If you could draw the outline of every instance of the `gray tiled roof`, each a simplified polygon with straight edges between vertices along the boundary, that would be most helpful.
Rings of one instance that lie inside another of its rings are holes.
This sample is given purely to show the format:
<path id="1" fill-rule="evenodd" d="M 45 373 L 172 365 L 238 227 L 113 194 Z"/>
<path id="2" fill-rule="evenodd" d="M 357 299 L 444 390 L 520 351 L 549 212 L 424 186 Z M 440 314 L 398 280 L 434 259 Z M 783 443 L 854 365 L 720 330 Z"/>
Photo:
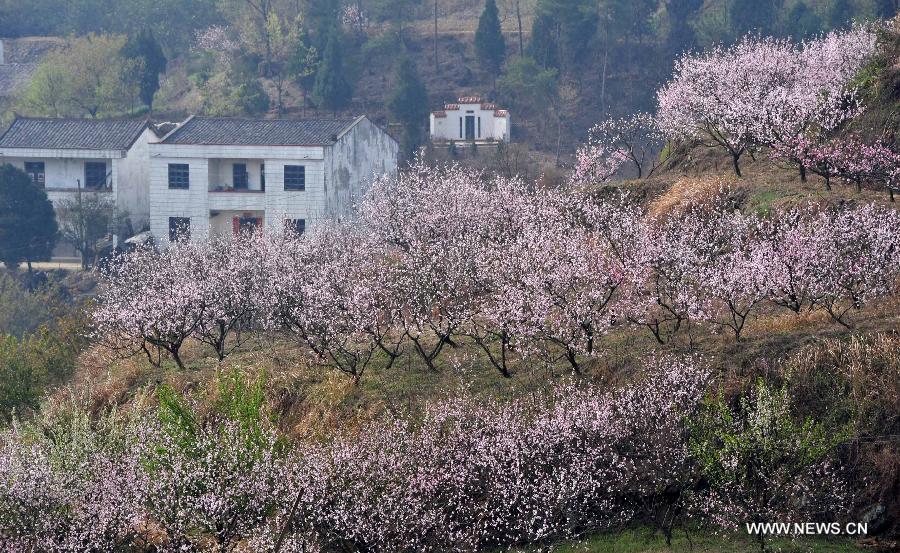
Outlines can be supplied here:
<path id="1" fill-rule="evenodd" d="M 125 150 L 129 148 L 148 125 L 147 120 L 123 119 L 56 119 L 20 118 L 14 120 L 11 126 L 0 138 L 0 148 L 70 149 L 109 150 Z"/>
<path id="2" fill-rule="evenodd" d="M 289 145 L 325 145 L 333 142 L 334 137 L 352 125 L 355 119 L 329 119 L 305 120 L 192 117 L 184 123 L 161 142 L 168 144 L 248 145 L 266 145 L 270 146 Z"/>

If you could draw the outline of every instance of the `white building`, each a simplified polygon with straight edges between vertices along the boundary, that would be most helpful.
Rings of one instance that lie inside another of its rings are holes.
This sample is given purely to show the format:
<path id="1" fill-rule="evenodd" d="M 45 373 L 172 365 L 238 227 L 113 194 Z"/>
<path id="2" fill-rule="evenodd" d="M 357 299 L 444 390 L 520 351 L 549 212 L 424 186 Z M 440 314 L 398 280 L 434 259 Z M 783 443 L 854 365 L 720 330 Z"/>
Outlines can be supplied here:
<path id="1" fill-rule="evenodd" d="M 483 142 L 500 141 L 509 142 L 510 132 L 510 120 L 508 111 L 496 108 L 493 103 L 482 103 L 481 97 L 461 97 L 456 104 L 446 104 L 443 110 L 430 112 L 430 136 L 433 141 L 451 141 Z"/>
<path id="2" fill-rule="evenodd" d="M 376 175 L 397 172 L 398 143 L 364 116 L 353 119 L 325 120 L 276 120 L 192 117 L 150 146 L 150 227 L 155 240 L 164 243 L 187 231 L 191 237 L 200 239 L 215 235 L 231 236 L 242 228 L 290 224 L 301 231 L 321 219 L 341 216 L 350 212 Z"/>
<path id="3" fill-rule="evenodd" d="M 45 189 L 50 200 L 58 207 L 61 200 L 74 197 L 78 190 L 95 192 L 107 196 L 121 215 L 127 213 L 135 230 L 139 230 L 149 222 L 148 143 L 158 138 L 146 120 L 104 119 L 46 119 L 17 117 L 0 138 L 0 163 L 8 163 L 25 171 L 35 185 Z"/>

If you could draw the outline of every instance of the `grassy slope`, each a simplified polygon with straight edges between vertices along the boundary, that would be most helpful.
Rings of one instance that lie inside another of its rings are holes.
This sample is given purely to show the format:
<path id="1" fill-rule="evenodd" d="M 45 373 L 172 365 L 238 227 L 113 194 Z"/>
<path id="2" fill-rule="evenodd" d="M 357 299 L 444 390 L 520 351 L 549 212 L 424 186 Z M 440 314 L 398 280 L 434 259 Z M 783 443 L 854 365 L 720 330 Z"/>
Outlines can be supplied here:
<path id="1" fill-rule="evenodd" d="M 385 371 L 383 359 L 373 364 L 357 387 L 342 373 L 310 365 L 296 344 L 287 336 L 273 340 L 254 340 L 219 365 L 208 349 L 198 344 L 188 344 L 185 355 L 191 370 L 181 372 L 165 360 L 161 369 L 151 367 L 143 356 L 122 361 L 113 359 L 97 348 L 84 355 L 73 388 L 85 391 L 96 410 L 109 403 L 128 404 L 146 388 L 151 389 L 163 382 L 184 390 L 211 390 L 217 371 L 237 368 L 253 372 L 266 371 L 273 410 L 279 414 L 284 431 L 300 436 L 354 426 L 353 421 L 416 407 L 461 387 L 496 396 L 538 393 L 550 383 L 572 377 L 570 368 L 562 363 L 519 362 L 513 365 L 514 378 L 502 379 L 476 347 L 462 339 L 458 348 L 448 348 L 438 360 L 439 372 L 431 372 L 410 352 Z M 642 357 L 652 353 L 677 352 L 699 353 L 736 384 L 763 372 L 800 348 L 826 338 L 845 337 L 852 333 L 895 330 L 900 322 L 900 299 L 892 298 L 871 305 L 850 315 L 853 331 L 846 330 L 821 312 L 799 315 L 763 304 L 748 321 L 742 341 L 736 344 L 728 329 L 695 328 L 663 347 L 645 330 L 622 329 L 602 338 L 600 358 L 585 362 L 585 380 L 611 385 L 626 379 Z M 743 193 L 745 209 L 763 211 L 807 201 L 850 202 L 860 200 L 886 202 L 886 195 L 880 191 L 864 191 L 861 195 L 846 186 L 835 186 L 834 192 L 824 193 L 816 177 L 802 184 L 794 174 L 761 161 L 745 165 L 746 176 L 737 186 Z M 722 160 L 705 153 L 689 165 L 662 173 L 649 180 L 624 184 L 647 196 L 647 201 L 658 202 L 675 193 L 672 184 L 687 175 L 718 175 L 730 179 L 727 173 L 715 172 L 715 165 Z"/>
<path id="2" fill-rule="evenodd" d="M 200 344 L 188 344 L 185 354 L 190 370 L 180 371 L 165 359 L 161 368 L 151 367 L 145 358 L 115 359 L 96 347 L 82 356 L 74 383 L 56 392 L 57 397 L 76 393 L 97 412 L 115 404 L 125 406 L 153 401 L 153 389 L 164 383 L 192 393 L 204 405 L 209 405 L 216 394 L 216 375 L 223 370 L 239 369 L 251 373 L 266 372 L 267 393 L 282 430 L 295 437 L 326 437 L 336 431 L 352 430 L 361 421 L 417 408 L 462 387 L 492 396 L 513 397 L 523 394 L 540 394 L 551 383 L 573 377 L 565 364 L 543 364 L 531 361 L 515 364 L 513 379 L 504 379 L 488 364 L 483 353 L 464 341 L 438 358 L 439 371 L 430 373 L 414 355 L 404 355 L 387 371 L 382 360 L 372 366 L 358 386 L 339 372 L 311 365 L 290 336 L 276 339 L 251 342 L 220 365 Z M 585 364 L 584 380 L 612 386 L 627 379 L 642 356 L 663 352 L 697 352 L 721 372 L 725 387 L 739 387 L 778 366 L 779 362 L 804 347 L 827 338 L 896 330 L 900 321 L 900 298 L 890 298 L 851 314 L 852 332 L 830 321 L 823 312 L 799 316 L 766 306 L 748 322 L 743 340 L 737 344 L 729 333 L 697 328 L 670 345 L 660 346 L 647 331 L 621 330 L 604 337 L 601 346 L 604 355 Z M 849 187 L 839 186 L 827 194 L 815 177 L 802 184 L 792 172 L 748 159 L 744 167 L 746 176 L 735 186 L 743 192 L 744 209 L 760 211 L 797 204 L 806 200 L 831 202 L 864 201 L 887 202 L 886 193 L 872 190 L 858 194 Z M 623 183 L 653 203 L 683 193 L 672 185 L 685 177 L 720 177 L 731 180 L 727 160 L 707 151 L 687 162 L 644 181 Z M 666 551 L 661 538 L 642 530 L 629 530 L 561 546 L 556 551 Z M 694 551 L 746 551 L 754 549 L 745 536 L 723 539 L 710 536 L 697 536 Z M 853 551 L 847 542 L 785 542 L 783 551 Z M 680 536 L 672 551 L 689 551 L 685 539 Z"/>

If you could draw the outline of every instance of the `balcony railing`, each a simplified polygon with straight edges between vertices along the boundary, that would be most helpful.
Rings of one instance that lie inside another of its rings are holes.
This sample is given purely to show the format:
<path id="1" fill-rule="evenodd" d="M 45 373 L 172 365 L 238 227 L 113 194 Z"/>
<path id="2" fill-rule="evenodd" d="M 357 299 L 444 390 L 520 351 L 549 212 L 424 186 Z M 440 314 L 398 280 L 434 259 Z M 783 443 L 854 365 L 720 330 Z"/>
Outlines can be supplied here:
<path id="1" fill-rule="evenodd" d="M 208 190 L 210 192 L 240 193 L 264 193 L 264 190 L 243 188 L 235 188 L 234 186 L 226 184 L 210 184 Z"/>

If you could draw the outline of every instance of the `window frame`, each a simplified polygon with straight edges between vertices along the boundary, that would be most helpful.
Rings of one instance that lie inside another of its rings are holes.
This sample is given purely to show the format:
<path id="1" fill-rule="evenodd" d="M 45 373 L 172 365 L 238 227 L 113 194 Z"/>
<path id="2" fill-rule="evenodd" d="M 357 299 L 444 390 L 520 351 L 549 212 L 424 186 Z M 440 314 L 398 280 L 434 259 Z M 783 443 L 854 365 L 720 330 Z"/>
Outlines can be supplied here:
<path id="1" fill-rule="evenodd" d="M 46 188 L 46 166 L 44 161 L 24 161 L 24 170 L 31 180 L 32 184 L 40 188 Z M 40 166 L 39 172 L 36 167 L 36 166 Z"/>
<path id="2" fill-rule="evenodd" d="M 188 190 L 190 186 L 190 164 L 174 163 L 169 163 L 167 167 L 168 173 L 168 189 L 173 190 Z"/>
<path id="3" fill-rule="evenodd" d="M 249 174 L 246 163 L 232 163 L 232 186 L 234 190 L 249 190 L 250 183 Z M 238 177 L 242 177 L 240 179 L 240 186 Z"/>
<path id="4" fill-rule="evenodd" d="M 305 177 L 305 165 L 284 165 L 283 174 L 284 179 L 283 184 L 285 191 L 305 191 L 306 180 Z M 288 176 L 289 170 L 295 170 L 295 169 L 299 170 L 299 180 L 302 182 L 289 182 L 289 178 L 291 180 L 298 178 L 297 175 Z"/>
<path id="5" fill-rule="evenodd" d="M 84 164 L 84 184 L 83 188 L 86 190 L 103 190 L 109 188 L 109 184 L 107 180 L 107 162 L 87 161 Z M 99 186 L 96 183 L 101 165 L 102 167 L 102 179 Z"/>

